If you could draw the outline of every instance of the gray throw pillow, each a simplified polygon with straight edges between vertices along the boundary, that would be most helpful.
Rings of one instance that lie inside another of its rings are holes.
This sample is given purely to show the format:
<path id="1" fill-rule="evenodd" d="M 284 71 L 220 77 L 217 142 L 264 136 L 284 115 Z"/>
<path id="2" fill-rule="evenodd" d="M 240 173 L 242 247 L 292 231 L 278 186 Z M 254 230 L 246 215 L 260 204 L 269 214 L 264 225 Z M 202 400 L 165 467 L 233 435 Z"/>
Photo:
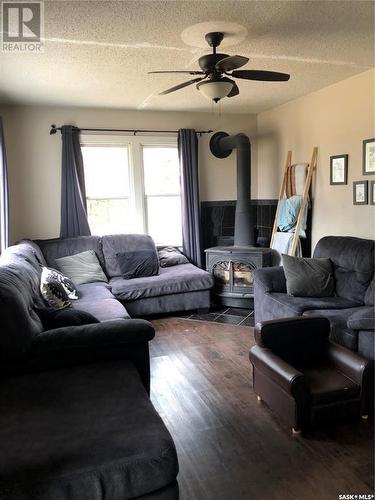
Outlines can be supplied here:
<path id="1" fill-rule="evenodd" d="M 160 263 L 160 267 L 168 267 L 183 264 L 189 263 L 188 259 L 177 249 L 173 247 L 166 247 L 158 251 L 159 261 Z"/>
<path id="2" fill-rule="evenodd" d="M 139 250 L 135 251 L 130 251 L 116 254 L 117 259 L 124 279 L 129 279 L 145 277 L 154 276 L 159 274 L 159 263 L 156 252 L 155 250 Z"/>
<path id="3" fill-rule="evenodd" d="M 77 254 L 56 259 L 56 262 L 60 270 L 74 282 L 77 286 L 85 283 L 102 282 L 108 282 L 108 280 L 104 273 L 99 261 L 94 251 L 93 250 L 89 250 Z"/>
<path id="4" fill-rule="evenodd" d="M 306 258 L 294 257 L 282 254 L 283 266 L 286 279 L 286 286 L 288 295 L 300 297 L 322 297 L 333 296 L 335 287 L 332 263 L 329 258 Z"/>

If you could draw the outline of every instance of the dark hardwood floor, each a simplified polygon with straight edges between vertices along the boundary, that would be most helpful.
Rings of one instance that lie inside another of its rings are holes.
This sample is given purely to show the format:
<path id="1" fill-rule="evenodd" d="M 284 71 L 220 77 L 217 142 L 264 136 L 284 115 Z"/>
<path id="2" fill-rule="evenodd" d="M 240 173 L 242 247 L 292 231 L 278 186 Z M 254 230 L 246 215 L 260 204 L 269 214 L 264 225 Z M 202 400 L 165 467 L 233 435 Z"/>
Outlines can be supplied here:
<path id="1" fill-rule="evenodd" d="M 248 349 L 253 343 L 253 328 L 186 319 L 167 318 L 154 320 L 156 336 L 151 345 L 152 400 L 175 440 L 180 464 L 179 484 L 181 500 L 305 500 L 338 499 L 340 494 L 373 494 L 373 425 L 368 421 L 357 421 L 317 430 L 305 437 L 292 437 L 289 429 L 282 427 L 276 416 L 262 403 L 258 403 L 252 388 Z"/>

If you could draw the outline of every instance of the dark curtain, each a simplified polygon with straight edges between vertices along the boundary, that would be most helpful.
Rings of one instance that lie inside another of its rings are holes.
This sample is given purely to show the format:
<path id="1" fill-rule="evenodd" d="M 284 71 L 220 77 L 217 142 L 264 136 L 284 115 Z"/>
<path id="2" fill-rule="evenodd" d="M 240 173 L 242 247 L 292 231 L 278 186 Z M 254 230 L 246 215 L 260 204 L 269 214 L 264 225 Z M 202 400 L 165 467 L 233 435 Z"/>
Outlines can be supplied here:
<path id="1" fill-rule="evenodd" d="M 181 195 L 182 203 L 183 251 L 190 261 L 197 266 L 202 267 L 200 221 L 200 207 L 199 192 L 198 169 L 198 138 L 194 129 L 180 129 L 178 133 L 178 148 L 180 168 Z"/>
<path id="2" fill-rule="evenodd" d="M 4 135 L 2 118 L 0 116 L 0 253 L 9 245 L 9 200 L 8 177 L 7 160 Z"/>
<path id="3" fill-rule="evenodd" d="M 69 237 L 90 235 L 91 234 L 88 222 L 87 214 L 85 184 L 84 175 L 83 159 L 79 139 L 79 130 L 71 126 L 62 126 L 62 172 L 61 195 L 61 222 L 60 237 L 65 238 Z"/>

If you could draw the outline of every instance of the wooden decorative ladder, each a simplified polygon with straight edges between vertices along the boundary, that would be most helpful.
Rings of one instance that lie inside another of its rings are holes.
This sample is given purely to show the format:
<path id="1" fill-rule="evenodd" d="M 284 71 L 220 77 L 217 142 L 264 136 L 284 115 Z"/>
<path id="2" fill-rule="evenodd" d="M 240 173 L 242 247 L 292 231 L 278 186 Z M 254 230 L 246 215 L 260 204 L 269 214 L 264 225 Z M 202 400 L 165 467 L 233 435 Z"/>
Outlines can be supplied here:
<path id="1" fill-rule="evenodd" d="M 305 208 L 308 201 L 308 197 L 312 179 L 313 172 L 317 165 L 317 160 L 318 148 L 314 147 L 310 163 L 307 164 L 307 174 L 305 180 L 301 203 L 296 225 L 292 243 L 290 248 L 289 255 L 294 256 L 297 248 Z M 272 249 L 278 226 L 278 219 L 281 199 L 286 195 L 286 191 L 287 175 L 289 167 L 292 165 L 292 151 L 288 151 L 285 166 L 284 174 L 280 189 L 276 213 L 272 233 L 270 246 Z"/>

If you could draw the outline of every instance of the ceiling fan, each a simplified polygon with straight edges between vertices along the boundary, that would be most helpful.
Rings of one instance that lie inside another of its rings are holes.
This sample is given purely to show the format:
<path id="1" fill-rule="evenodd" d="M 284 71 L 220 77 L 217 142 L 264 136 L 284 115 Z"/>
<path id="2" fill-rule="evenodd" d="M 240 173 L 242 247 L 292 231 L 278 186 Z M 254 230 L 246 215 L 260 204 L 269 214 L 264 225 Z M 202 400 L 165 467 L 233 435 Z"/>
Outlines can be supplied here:
<path id="1" fill-rule="evenodd" d="M 228 77 L 250 80 L 279 82 L 280 81 L 289 81 L 290 74 L 269 71 L 257 70 L 236 70 L 248 62 L 249 58 L 237 55 L 230 56 L 226 54 L 216 52 L 216 48 L 220 45 L 224 37 L 224 33 L 220 32 L 212 32 L 205 35 L 205 39 L 209 46 L 213 48 L 213 53 L 201 56 L 198 61 L 201 71 L 193 71 L 185 70 L 179 71 L 168 70 L 158 71 L 150 71 L 149 74 L 162 73 L 177 73 L 195 75 L 203 75 L 170 88 L 159 93 L 159 95 L 165 95 L 196 83 L 196 87 L 202 94 L 216 102 L 225 97 L 233 97 L 239 94 L 239 89 L 235 81 Z"/>

